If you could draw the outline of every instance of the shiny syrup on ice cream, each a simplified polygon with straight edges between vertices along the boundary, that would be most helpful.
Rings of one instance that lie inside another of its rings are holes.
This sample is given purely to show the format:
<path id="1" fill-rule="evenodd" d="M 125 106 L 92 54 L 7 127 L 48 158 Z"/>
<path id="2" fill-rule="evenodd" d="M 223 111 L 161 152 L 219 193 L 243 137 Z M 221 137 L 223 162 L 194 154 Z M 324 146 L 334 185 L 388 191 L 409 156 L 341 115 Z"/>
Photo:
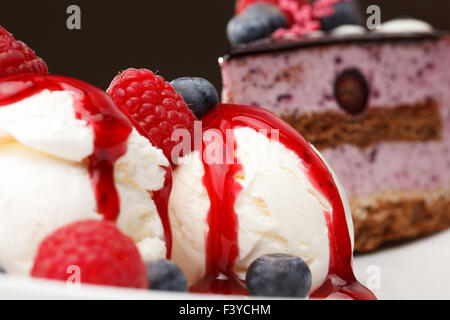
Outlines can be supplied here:
<path id="1" fill-rule="evenodd" d="M 1 79 L 0 84 L 0 107 L 14 103 L 32 96 L 44 90 L 57 91 L 67 90 L 75 94 L 74 112 L 77 118 L 86 122 L 94 129 L 94 152 L 89 158 L 89 173 L 96 200 L 98 212 L 103 215 L 105 220 L 116 221 L 120 212 L 120 199 L 114 183 L 114 166 L 117 160 L 127 152 L 127 142 L 133 126 L 125 114 L 119 110 L 105 92 L 79 80 L 57 76 L 22 75 Z M 163 225 L 167 250 L 167 257 L 170 257 L 172 241 L 167 209 L 167 204 L 171 186 L 171 171 L 167 167 L 165 185 L 161 190 L 154 192 L 154 200 Z M 141 128 L 135 128 L 142 134 Z"/>
<path id="2" fill-rule="evenodd" d="M 218 132 L 222 137 L 226 137 L 226 130 L 238 127 L 248 127 L 257 131 L 264 130 L 279 130 L 279 142 L 297 154 L 302 161 L 313 186 L 318 189 L 331 205 L 332 212 L 324 212 L 328 229 L 330 252 L 330 260 L 328 274 L 322 285 L 309 296 L 313 298 L 325 298 L 335 296 L 357 300 L 376 299 L 375 295 L 357 281 L 352 268 L 352 246 L 344 208 L 339 191 L 327 166 L 310 145 L 299 133 L 278 117 L 263 108 L 221 104 L 214 108 L 202 119 L 204 132 L 211 130 Z M 221 164 L 205 161 L 205 157 L 201 156 L 205 171 L 203 183 L 208 193 L 211 203 L 207 218 L 209 229 L 206 241 L 206 265 L 205 276 L 197 283 L 191 287 L 190 292 L 208 292 L 226 294 L 245 294 L 245 286 L 233 272 L 233 267 L 239 253 L 238 236 L 238 218 L 234 208 L 235 202 L 242 188 L 235 180 L 235 175 L 244 170 L 236 159 L 232 164 L 225 163 Z M 231 146 L 222 140 L 224 153 L 233 151 L 237 148 L 235 141 Z M 208 142 L 203 141 L 201 153 L 207 148 Z"/>

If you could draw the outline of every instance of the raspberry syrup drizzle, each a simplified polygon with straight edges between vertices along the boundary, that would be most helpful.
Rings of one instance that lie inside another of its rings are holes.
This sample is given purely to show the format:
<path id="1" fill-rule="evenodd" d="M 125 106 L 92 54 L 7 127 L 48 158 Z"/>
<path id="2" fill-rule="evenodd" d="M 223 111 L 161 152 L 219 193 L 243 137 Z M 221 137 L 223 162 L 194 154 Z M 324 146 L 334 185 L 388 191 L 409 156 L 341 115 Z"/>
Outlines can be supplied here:
<path id="1" fill-rule="evenodd" d="M 133 126 L 125 114 L 120 111 L 105 92 L 79 80 L 57 76 L 22 75 L 1 79 L 0 84 L 0 107 L 14 103 L 32 96 L 44 90 L 57 91 L 67 90 L 73 92 L 76 98 L 74 107 L 76 118 L 85 121 L 94 129 L 94 152 L 89 158 L 89 173 L 97 204 L 97 211 L 104 216 L 104 220 L 116 221 L 120 212 L 120 198 L 114 183 L 114 166 L 117 160 L 127 152 L 127 142 Z M 171 248 L 171 238 L 170 225 L 168 219 L 167 204 L 171 186 L 171 173 L 169 168 L 165 184 L 162 189 L 154 193 L 154 198 L 164 229 L 167 251 L 167 255 L 170 256 Z"/>
<path id="2" fill-rule="evenodd" d="M 327 222 L 330 247 L 330 259 L 328 275 L 321 287 L 311 294 L 310 298 L 326 298 L 338 294 L 339 298 L 345 297 L 356 300 L 369 300 L 376 299 L 375 295 L 356 280 L 352 267 L 352 246 L 344 208 L 339 191 L 327 166 L 310 145 L 299 133 L 281 119 L 265 109 L 253 107 L 220 104 L 211 111 L 202 119 L 204 131 L 209 130 L 216 130 L 222 133 L 222 137 L 226 137 L 225 130 L 240 127 L 249 127 L 257 131 L 262 130 L 279 130 L 279 142 L 299 156 L 303 163 L 312 184 L 319 190 L 332 206 L 332 213 L 324 212 Z M 209 229 L 206 246 L 206 276 L 192 288 L 194 292 L 208 292 L 228 294 L 242 294 L 245 290 L 240 287 L 236 276 L 232 271 L 234 263 L 238 255 L 238 219 L 233 207 L 241 188 L 234 178 L 235 174 L 244 169 L 235 160 L 233 164 L 208 165 L 202 156 L 205 172 L 203 182 L 209 194 L 211 206 L 208 216 Z M 228 279 L 228 283 L 224 280 L 216 280 L 219 275 L 223 275 Z"/>
<path id="3" fill-rule="evenodd" d="M 219 124 L 203 121 L 203 130 L 216 131 L 222 139 L 221 141 L 210 140 L 206 143 L 203 138 L 201 157 L 205 172 L 203 179 L 203 183 L 207 191 L 211 203 L 207 218 L 209 229 L 206 241 L 206 247 L 205 276 L 190 288 L 190 292 L 203 293 L 211 293 L 243 295 L 247 294 L 245 286 L 232 271 L 239 253 L 238 240 L 238 222 L 234 207 L 235 202 L 242 188 L 234 179 L 235 175 L 243 170 L 243 166 L 239 164 L 234 156 L 236 145 L 233 140 L 233 146 L 223 140 L 226 136 L 226 130 L 231 128 L 231 123 L 224 121 Z M 222 161 L 206 161 L 203 151 L 210 146 L 214 147 L 218 145 L 223 146 L 223 156 Z M 226 164 L 226 157 L 233 154 L 232 164 Z"/>
<path id="4" fill-rule="evenodd" d="M 162 189 L 153 192 L 153 199 L 163 226 L 166 250 L 166 258 L 169 259 L 171 258 L 172 246 L 172 237 L 171 228 L 168 211 L 168 203 L 172 186 L 172 170 L 168 167 L 163 169 L 167 170 L 166 171 L 165 181 Z"/>

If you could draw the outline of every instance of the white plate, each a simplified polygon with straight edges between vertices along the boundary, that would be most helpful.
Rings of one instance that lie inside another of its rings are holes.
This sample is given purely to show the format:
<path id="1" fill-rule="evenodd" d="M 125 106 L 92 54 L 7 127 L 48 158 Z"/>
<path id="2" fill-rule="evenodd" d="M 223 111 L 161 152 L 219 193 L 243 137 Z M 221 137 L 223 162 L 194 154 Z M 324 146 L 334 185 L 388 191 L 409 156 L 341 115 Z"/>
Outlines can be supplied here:
<path id="1" fill-rule="evenodd" d="M 450 299 L 450 230 L 421 239 L 383 249 L 377 252 L 360 256 L 356 256 L 354 260 L 354 266 L 357 277 L 362 283 L 369 286 L 379 299 Z M 378 289 L 372 288 L 373 284 L 380 287 Z M 376 280 L 379 275 L 379 281 Z"/>
<path id="2" fill-rule="evenodd" d="M 433 236 L 384 249 L 377 252 L 355 257 L 354 262 L 355 273 L 360 282 L 370 287 L 379 299 L 450 299 L 450 230 Z M 178 294 L 140 290 L 132 290 L 83 285 L 81 288 L 67 288 L 64 283 L 6 276 L 0 276 L 0 299 L 153 299 L 157 300 L 166 299 L 224 299 L 224 296 L 183 294 Z"/>

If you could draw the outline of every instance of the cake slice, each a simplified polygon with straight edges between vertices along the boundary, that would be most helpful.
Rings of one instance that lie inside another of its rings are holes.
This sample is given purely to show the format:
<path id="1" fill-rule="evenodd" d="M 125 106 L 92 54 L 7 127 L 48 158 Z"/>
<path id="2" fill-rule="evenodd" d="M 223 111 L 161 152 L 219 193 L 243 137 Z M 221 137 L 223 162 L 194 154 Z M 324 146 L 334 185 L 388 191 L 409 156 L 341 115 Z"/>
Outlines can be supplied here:
<path id="1" fill-rule="evenodd" d="M 355 248 L 359 251 L 373 250 L 385 242 L 412 238 L 445 229 L 450 223 L 450 36 L 427 28 L 427 24 L 413 20 L 388 23 L 378 32 L 344 35 L 337 33 L 299 40 L 275 40 L 271 38 L 236 47 L 227 55 L 220 59 L 223 81 L 223 101 L 227 103 L 262 106 L 280 116 L 295 128 L 321 151 L 342 182 L 350 201 L 355 227 Z"/>

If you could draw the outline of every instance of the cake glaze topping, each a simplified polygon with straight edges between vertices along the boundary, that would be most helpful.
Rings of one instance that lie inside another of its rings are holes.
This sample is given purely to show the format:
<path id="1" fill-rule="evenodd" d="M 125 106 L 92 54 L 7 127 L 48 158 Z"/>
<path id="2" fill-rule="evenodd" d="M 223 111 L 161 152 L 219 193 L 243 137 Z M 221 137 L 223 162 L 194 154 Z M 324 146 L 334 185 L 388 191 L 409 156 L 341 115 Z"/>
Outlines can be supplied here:
<path id="1" fill-rule="evenodd" d="M 331 33 L 334 36 L 340 36 L 357 35 L 361 35 L 366 33 L 368 31 L 364 27 L 356 25 L 342 25 L 332 30 Z"/>
<path id="2" fill-rule="evenodd" d="M 374 30 L 374 32 L 379 33 L 391 34 L 402 33 L 421 33 L 430 34 L 435 31 L 433 27 L 428 23 L 424 21 L 416 19 L 410 18 L 406 18 L 402 19 L 394 19 L 386 22 L 381 25 L 379 29 Z"/>

